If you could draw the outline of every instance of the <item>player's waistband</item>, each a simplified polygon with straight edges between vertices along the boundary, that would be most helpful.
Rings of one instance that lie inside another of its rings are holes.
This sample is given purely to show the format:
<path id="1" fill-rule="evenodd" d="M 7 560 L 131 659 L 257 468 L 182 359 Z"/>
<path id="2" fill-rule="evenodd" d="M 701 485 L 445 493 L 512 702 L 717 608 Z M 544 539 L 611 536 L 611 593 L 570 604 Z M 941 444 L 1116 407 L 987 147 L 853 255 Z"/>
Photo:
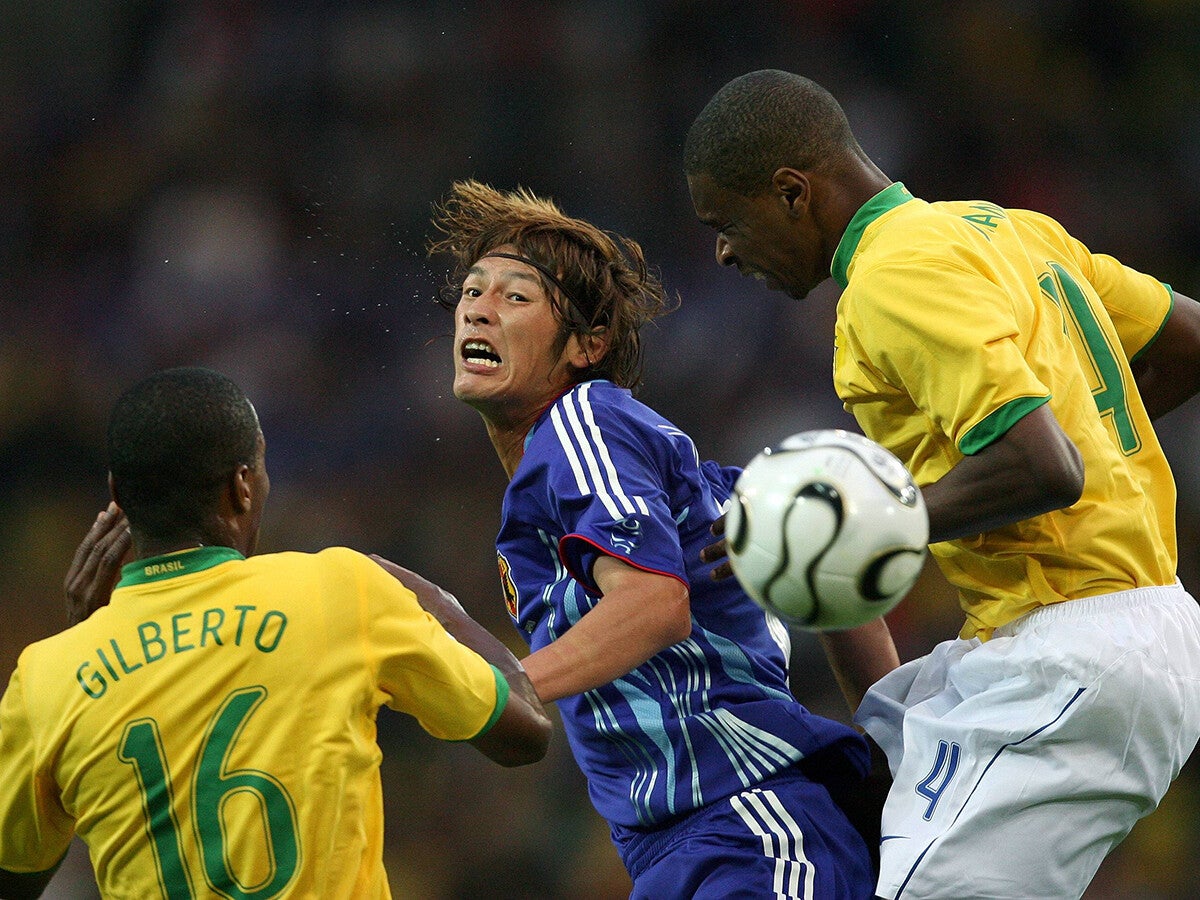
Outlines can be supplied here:
<path id="1" fill-rule="evenodd" d="M 1127 610 L 1164 604 L 1191 603 L 1196 602 L 1178 581 L 1172 585 L 1144 587 L 1060 602 L 1038 608 L 994 630 L 992 637 L 1006 637 L 1015 635 L 1031 624 L 1052 621 L 1079 621 L 1093 618 L 1118 609 Z"/>

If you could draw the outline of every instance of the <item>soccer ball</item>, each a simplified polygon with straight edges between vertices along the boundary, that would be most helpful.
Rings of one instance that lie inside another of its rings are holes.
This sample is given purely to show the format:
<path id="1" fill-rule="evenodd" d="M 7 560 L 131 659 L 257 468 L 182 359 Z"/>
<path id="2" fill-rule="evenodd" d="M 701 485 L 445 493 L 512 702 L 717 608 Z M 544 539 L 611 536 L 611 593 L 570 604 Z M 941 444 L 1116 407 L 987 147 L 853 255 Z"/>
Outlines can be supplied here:
<path id="1" fill-rule="evenodd" d="M 860 435 L 836 429 L 801 432 L 758 454 L 738 477 L 726 516 L 725 529 L 729 562 L 740 584 L 755 602 L 784 620 L 807 630 L 837 630 L 858 626 L 888 613 L 907 594 L 923 568 L 928 542 L 928 517 L 922 494 L 903 464 L 885 448 Z"/>

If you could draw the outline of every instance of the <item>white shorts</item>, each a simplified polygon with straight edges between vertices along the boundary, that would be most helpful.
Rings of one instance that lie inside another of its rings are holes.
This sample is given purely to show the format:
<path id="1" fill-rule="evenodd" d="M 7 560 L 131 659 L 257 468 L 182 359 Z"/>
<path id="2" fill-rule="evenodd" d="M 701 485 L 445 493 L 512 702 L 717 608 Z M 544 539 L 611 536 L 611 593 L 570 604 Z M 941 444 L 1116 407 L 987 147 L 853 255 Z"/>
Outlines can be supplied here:
<path id="1" fill-rule="evenodd" d="M 868 692 L 855 718 L 887 754 L 894 781 L 883 811 L 879 895 L 885 898 L 1011 898 L 1017 900 L 1080 898 L 1107 853 L 1125 837 L 1137 820 L 1154 810 L 1200 738 L 1200 606 L 1178 586 L 1142 589 L 1065 602 L 1039 609 L 996 631 L 991 641 L 951 640 L 888 674 Z"/>

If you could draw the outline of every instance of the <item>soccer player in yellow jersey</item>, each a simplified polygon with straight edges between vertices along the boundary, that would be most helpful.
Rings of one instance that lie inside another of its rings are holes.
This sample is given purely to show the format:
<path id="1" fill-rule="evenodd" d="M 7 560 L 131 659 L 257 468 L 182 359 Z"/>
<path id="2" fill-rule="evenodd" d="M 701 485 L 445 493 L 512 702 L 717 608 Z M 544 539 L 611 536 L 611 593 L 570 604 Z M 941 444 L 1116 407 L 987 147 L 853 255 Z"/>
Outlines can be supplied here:
<path id="1" fill-rule="evenodd" d="M 1081 896 L 1107 852 L 1158 803 L 1200 737 L 1200 609 L 1176 578 L 1175 486 L 1151 422 L 1200 390 L 1200 303 L 1087 247 L 1046 216 L 984 202 L 924 202 L 890 179 L 861 150 L 837 101 L 812 81 L 783 71 L 759 71 L 734 79 L 714 96 L 691 126 L 683 155 L 693 203 L 699 218 L 717 231 L 716 259 L 799 299 L 831 275 L 841 287 L 835 333 L 834 387 L 863 430 L 906 462 L 926 495 L 935 557 L 959 593 L 966 620 L 960 635 L 888 674 L 867 693 L 855 718 L 885 749 L 894 778 L 883 815 L 879 895 L 886 898 L 1068 898 Z"/>
<path id="2" fill-rule="evenodd" d="M 102 513 L 77 554 L 68 584 L 99 606 L 83 623 L 24 649 L 0 704 L 0 896 L 39 896 L 77 833 L 86 844 L 104 897 L 375 898 L 391 896 L 382 861 L 382 795 L 374 720 L 381 704 L 410 714 L 436 739 L 469 742 L 504 766 L 534 762 L 545 754 L 551 726 L 520 665 L 501 643 L 466 615 L 452 597 L 410 571 L 347 549 L 252 555 L 269 486 L 261 430 L 252 404 L 232 381 L 203 368 L 160 371 L 139 383 L 118 399 L 109 425 L 110 483 L 116 506 Z M 105 600 L 130 537 L 134 558 Z"/>

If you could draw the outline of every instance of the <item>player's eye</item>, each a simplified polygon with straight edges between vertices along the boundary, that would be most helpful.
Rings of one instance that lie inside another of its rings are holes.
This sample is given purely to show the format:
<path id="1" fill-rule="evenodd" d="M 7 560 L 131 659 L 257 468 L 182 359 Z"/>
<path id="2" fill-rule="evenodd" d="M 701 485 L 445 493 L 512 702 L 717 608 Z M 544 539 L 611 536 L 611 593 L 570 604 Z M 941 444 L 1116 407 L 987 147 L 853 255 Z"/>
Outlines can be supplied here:
<path id="1" fill-rule="evenodd" d="M 529 298 L 522 294 L 515 292 L 509 293 L 509 298 L 517 302 L 529 302 L 530 298 Z"/>
<path id="2" fill-rule="evenodd" d="M 479 288 L 467 286 L 463 286 L 461 295 L 463 299 L 474 298 L 481 296 L 481 292 Z"/>

